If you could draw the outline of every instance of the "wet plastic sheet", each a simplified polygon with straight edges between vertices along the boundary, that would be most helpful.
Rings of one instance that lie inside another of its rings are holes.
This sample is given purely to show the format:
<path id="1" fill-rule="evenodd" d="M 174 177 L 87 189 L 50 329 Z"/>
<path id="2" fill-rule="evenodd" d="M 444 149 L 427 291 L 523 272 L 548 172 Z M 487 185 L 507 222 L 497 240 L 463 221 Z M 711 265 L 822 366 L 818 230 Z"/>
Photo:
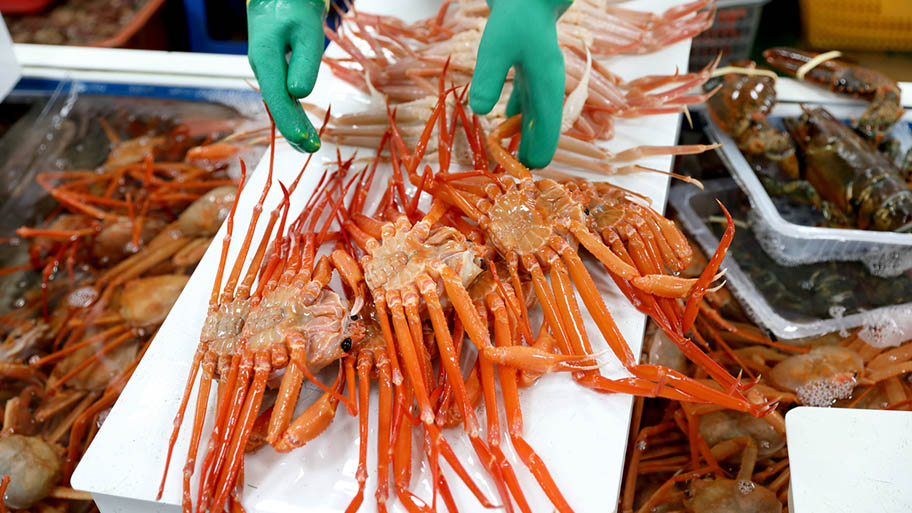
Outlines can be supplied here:
<path id="1" fill-rule="evenodd" d="M 111 498 L 153 501 L 164 465 L 167 442 L 205 314 L 221 244 L 212 244 L 72 478 L 74 486 L 99 495 L 104 513 Z M 602 512 L 613 509 L 619 491 L 632 402 L 631 396 L 598 394 L 578 387 L 567 375 L 546 376 L 531 388 L 520 391 L 527 439 L 542 457 L 570 504 L 579 512 Z M 242 503 L 249 512 L 342 512 L 357 489 L 358 423 L 340 407 L 335 420 L 323 434 L 303 448 L 280 455 L 267 446 L 247 456 Z M 617 136 L 608 147 L 614 151 L 638 145 L 672 144 L 677 140 L 678 114 L 618 121 Z M 591 262 L 586 262 L 618 326 L 636 355 L 640 352 L 645 319 L 622 296 L 604 272 Z M 686 65 L 690 41 L 684 41 L 662 51 L 644 56 L 612 58 L 606 63 L 627 79 L 653 73 L 673 73 Z M 120 508 L 175 512 L 180 499 L 181 471 L 188 446 L 191 418 L 187 418 L 177 444 L 162 503 L 117 501 Z M 364 107 L 365 97 L 335 77 L 324 67 L 315 91 L 308 100 L 324 106 L 331 102 L 334 114 Z M 490 499 L 500 502 L 461 430 L 447 430 L 444 435 Z M 266 179 L 267 160 L 263 159 L 241 194 L 234 241 L 239 240 Z M 654 173 L 618 177 L 615 182 L 649 196 L 658 210 L 664 206 L 668 177 Z M 317 182 L 325 161 L 335 161 L 335 147 L 326 144 L 316 156 L 291 202 L 292 212 L 299 211 Z M 547 499 L 505 440 L 504 448 L 517 473 L 533 512 L 553 509 Z M 362 511 L 375 511 L 376 392 L 372 390 L 367 489 Z M 276 151 L 276 178 L 288 182 L 295 176 L 306 158 L 280 142 Z M 477 501 L 444 463 L 441 467 L 461 511 L 479 511 Z M 426 500 L 431 501 L 430 470 L 423 464 L 413 469 L 412 489 Z M 440 4 L 408 1 L 410 9 L 397 6 L 398 16 L 429 17 Z M 617 378 L 628 375 L 611 354 L 602 355 L 602 374 Z M 631 1 L 631 8 L 661 11 L 675 2 L 665 1 Z M 608 349 L 588 315 L 585 322 L 596 352 Z M 669 170 L 671 157 L 652 157 L 639 163 L 653 168 Z M 298 412 L 319 396 L 313 387 L 306 384 Z M 278 203 L 282 192 L 274 185 L 266 201 L 267 211 Z M 366 12 L 390 11 L 374 2 L 363 1 L 358 6 Z M 381 165 L 378 180 L 382 182 L 391 170 Z M 233 244 L 227 261 L 231 262 L 239 247 Z M 393 499 L 390 510 L 403 510 Z M 215 240 L 222 240 L 224 225 Z M 343 159 L 352 149 L 343 148 Z"/>

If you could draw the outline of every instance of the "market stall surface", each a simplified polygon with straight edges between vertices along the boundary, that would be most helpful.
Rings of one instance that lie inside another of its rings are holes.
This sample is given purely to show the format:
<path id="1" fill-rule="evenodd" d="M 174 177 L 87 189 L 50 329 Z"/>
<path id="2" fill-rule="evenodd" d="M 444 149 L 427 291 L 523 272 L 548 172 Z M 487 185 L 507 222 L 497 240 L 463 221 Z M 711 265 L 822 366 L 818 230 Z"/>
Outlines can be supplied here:
<path id="1" fill-rule="evenodd" d="M 73 476 L 73 486 L 93 493 L 101 511 L 177 511 L 180 500 L 181 471 L 189 440 L 189 425 L 182 429 L 161 503 L 153 503 L 164 466 L 167 443 L 205 315 L 221 245 L 213 243 Z M 571 506 L 580 513 L 612 510 L 618 498 L 633 398 L 623 395 L 603 395 L 579 387 L 566 375 L 550 375 L 521 393 L 526 438 L 542 457 Z M 341 409 L 327 431 L 304 447 L 283 455 L 267 447 L 247 455 L 242 503 L 249 512 L 343 511 L 357 490 L 358 421 Z M 615 151 L 639 145 L 670 145 L 676 142 L 680 115 L 661 115 L 617 122 L 617 136 L 606 146 Z M 615 57 L 605 61 L 612 71 L 626 79 L 686 69 L 690 43 L 685 41 L 646 56 Z M 598 286 L 618 326 L 635 354 L 639 354 L 646 318 L 625 300 L 603 271 L 590 264 Z M 368 104 L 364 95 L 334 77 L 324 66 L 316 88 L 307 101 L 326 107 L 331 103 L 334 113 L 355 112 Z M 612 178 L 613 182 L 648 196 L 659 211 L 665 202 L 669 178 L 659 174 L 640 173 Z M 300 211 L 317 182 L 325 163 L 336 161 L 335 147 L 327 143 L 314 158 L 291 202 L 291 212 Z M 493 487 L 482 471 L 462 430 L 448 430 L 445 434 L 457 455 L 489 497 L 496 497 Z M 234 226 L 244 228 L 265 183 L 267 159 L 256 167 L 242 193 Z M 533 511 L 551 510 L 550 502 L 506 442 L 505 447 Z M 279 180 L 292 180 L 307 158 L 280 141 L 276 147 L 275 174 Z M 431 16 L 439 6 L 433 1 L 396 2 L 396 15 L 414 19 Z M 361 510 L 374 511 L 376 432 L 372 425 L 368 453 L 368 495 Z M 478 508 L 475 498 L 443 464 L 457 505 L 469 512 Z M 413 470 L 413 490 L 430 502 L 431 496 L 430 470 L 424 463 Z M 611 354 L 602 356 L 602 374 L 615 379 L 628 375 Z M 627 3 L 630 8 L 658 12 L 676 3 L 668 0 L 643 0 Z M 670 170 L 671 157 L 653 157 L 637 163 L 656 169 Z M 358 7 L 365 12 L 384 12 L 390 9 L 381 2 L 362 1 Z M 305 387 L 298 413 L 319 395 L 314 387 Z M 277 205 L 282 195 L 278 187 L 272 187 L 265 205 L 267 211 Z M 593 338 L 595 352 L 608 349 L 602 337 Z M 375 390 L 369 418 L 377 417 Z M 590 333 L 598 333 L 588 315 L 585 320 Z M 232 262 L 239 245 L 234 245 L 228 259 Z M 209 431 L 215 400 L 210 402 Z M 392 510 L 399 511 L 402 506 L 393 501 Z M 343 159 L 352 149 L 342 148 Z M 224 226 L 215 240 L 224 236 Z"/>

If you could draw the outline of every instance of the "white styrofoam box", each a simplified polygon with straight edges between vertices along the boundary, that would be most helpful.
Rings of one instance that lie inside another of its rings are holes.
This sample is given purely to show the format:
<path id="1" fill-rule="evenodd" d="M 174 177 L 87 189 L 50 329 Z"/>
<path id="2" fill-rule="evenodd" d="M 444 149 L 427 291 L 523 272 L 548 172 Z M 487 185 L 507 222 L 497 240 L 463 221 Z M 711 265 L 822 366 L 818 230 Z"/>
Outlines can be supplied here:
<path id="1" fill-rule="evenodd" d="M 12 41 L 2 16 L 0 16 L 0 101 L 2 101 L 15 85 L 19 79 L 21 74 L 21 70 L 14 53 Z"/>
<path id="2" fill-rule="evenodd" d="M 793 513 L 844 513 L 868 511 L 882 513 L 907 513 L 912 510 L 912 443 L 908 434 L 912 431 L 912 412 L 900 411 L 800 407 L 790 410 L 786 415 L 789 455 L 790 480 L 789 511 Z"/>
<path id="3" fill-rule="evenodd" d="M 165 450 L 203 320 L 221 245 L 212 244 L 74 474 L 73 487 L 93 492 L 103 513 L 122 511 L 177 511 L 180 498 L 180 476 L 189 441 L 190 419 L 180 434 L 161 504 L 153 502 L 164 465 Z M 520 392 L 527 440 L 539 452 L 570 504 L 580 513 L 611 510 L 618 498 L 632 404 L 631 396 L 599 394 L 577 386 L 567 375 L 553 375 Z M 306 446 L 286 454 L 277 454 L 269 446 L 247 456 L 242 504 L 251 513 L 282 512 L 342 511 L 357 489 L 358 422 L 341 409 L 327 431 Z M 675 114 L 617 121 L 617 136 L 606 147 L 615 151 L 639 145 L 670 145 L 676 142 L 680 116 Z M 620 56 L 605 60 L 612 70 L 627 79 L 686 68 L 690 41 L 683 41 L 659 52 L 642 56 Z M 641 348 L 645 317 L 626 301 L 605 273 L 593 264 L 588 266 L 619 328 L 636 355 Z M 333 113 L 351 112 L 365 106 L 365 97 L 324 67 L 309 102 L 325 106 L 332 104 Z M 667 176 L 651 173 L 612 177 L 613 182 L 649 196 L 658 210 L 664 207 L 668 184 Z M 250 212 L 266 181 L 266 158 L 256 168 L 242 192 L 235 225 L 235 242 L 250 219 Z M 461 430 L 448 430 L 445 435 L 457 454 L 492 500 L 498 498 Z M 551 510 L 551 505 L 506 440 L 503 445 L 534 511 Z M 292 211 L 299 210 L 314 187 L 324 162 L 335 161 L 335 148 L 327 144 L 317 154 L 291 202 Z M 363 511 L 375 511 L 376 391 L 372 392 L 368 466 L 369 474 Z M 279 141 L 276 152 L 276 177 L 288 183 L 298 171 L 306 158 Z M 444 463 L 442 467 L 456 501 L 463 511 L 477 510 L 477 502 Z M 412 488 L 422 497 L 430 501 L 430 471 L 424 464 L 413 471 Z M 413 1 L 411 9 L 396 10 L 399 16 L 418 19 L 434 13 L 440 2 Z M 603 355 L 602 375 L 617 378 L 628 375 L 611 353 Z M 634 9 L 661 11 L 677 2 L 669 0 L 639 0 L 628 5 Z M 596 352 L 608 349 L 588 315 L 585 322 Z M 640 164 L 663 170 L 671 169 L 671 156 L 646 158 Z M 365 12 L 389 12 L 391 7 L 379 1 L 359 1 L 358 8 Z M 277 205 L 282 193 L 275 185 L 266 200 L 267 210 Z M 307 384 L 302 401 L 303 407 L 320 394 Z M 228 261 L 235 256 L 238 244 L 234 244 Z M 381 165 L 379 173 L 390 173 L 389 167 Z M 391 509 L 401 511 L 401 506 L 394 501 Z M 343 159 L 353 149 L 343 148 Z M 224 225 L 215 240 L 224 237 Z"/>

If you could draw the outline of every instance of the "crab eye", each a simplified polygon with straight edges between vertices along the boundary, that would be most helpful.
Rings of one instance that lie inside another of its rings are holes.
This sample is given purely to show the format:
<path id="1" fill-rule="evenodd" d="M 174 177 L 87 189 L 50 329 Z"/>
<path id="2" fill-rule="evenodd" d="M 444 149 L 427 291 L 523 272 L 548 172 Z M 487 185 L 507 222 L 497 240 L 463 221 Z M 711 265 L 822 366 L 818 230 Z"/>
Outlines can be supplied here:
<path id="1" fill-rule="evenodd" d="M 352 342 L 353 344 L 351 337 L 347 337 L 341 341 L 341 348 L 343 351 L 347 353 L 347 352 L 351 351 L 352 347 Z"/>
<path id="2" fill-rule="evenodd" d="M 590 215 L 590 210 L 588 208 L 584 208 L 584 212 L 586 216 Z"/>
<path id="3" fill-rule="evenodd" d="M 359 316 L 356 314 L 354 314 L 350 316 L 350 319 L 354 321 L 358 320 Z"/>
<path id="4" fill-rule="evenodd" d="M 480 260 L 479 263 L 479 268 L 482 270 L 487 270 L 487 264 L 485 260 Z"/>

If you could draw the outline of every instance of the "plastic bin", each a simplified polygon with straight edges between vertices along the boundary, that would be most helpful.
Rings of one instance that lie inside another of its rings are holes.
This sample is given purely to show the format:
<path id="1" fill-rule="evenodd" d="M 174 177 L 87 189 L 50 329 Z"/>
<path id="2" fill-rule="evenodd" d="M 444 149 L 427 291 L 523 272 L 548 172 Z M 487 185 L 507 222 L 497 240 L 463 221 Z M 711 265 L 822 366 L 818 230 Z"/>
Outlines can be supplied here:
<path id="1" fill-rule="evenodd" d="M 101 47 L 110 47 L 108 48 L 122 47 L 145 26 L 150 19 L 162 6 L 165 0 L 148 0 L 134 15 L 129 21 L 117 34 L 110 38 L 92 43 L 88 46 Z"/>
<path id="2" fill-rule="evenodd" d="M 733 60 L 749 58 L 757 30 L 763 6 L 770 0 L 718 0 L 716 17 L 712 26 L 693 39 L 689 65 L 691 70 L 700 69 L 716 58 L 719 52 L 723 53 L 723 63 Z"/>
<path id="3" fill-rule="evenodd" d="M 713 141 L 721 144 L 720 155 L 734 178 L 747 194 L 754 209 L 752 214 L 759 240 L 764 250 L 780 264 L 793 265 L 829 261 L 862 261 L 874 276 L 896 276 L 912 267 L 912 233 L 903 233 L 807 226 L 788 221 L 777 208 L 751 167 L 731 138 L 715 125 L 710 119 L 705 119 L 706 132 Z M 778 104 L 769 117 L 774 124 L 781 118 L 801 115 L 801 106 L 797 104 Z M 864 106 L 826 105 L 827 109 L 840 119 L 856 117 L 864 110 Z M 910 116 L 906 114 L 894 129 L 894 134 L 901 140 L 905 137 L 905 147 L 912 143 L 908 134 L 903 137 L 902 131 L 908 132 L 908 120 Z"/>
<path id="4" fill-rule="evenodd" d="M 678 213 L 678 220 L 706 254 L 713 254 L 720 240 L 709 226 L 718 227 L 717 234 L 722 232 L 724 218 L 717 203 L 717 199 L 729 208 L 737 224 L 734 241 L 722 263 L 730 289 L 750 317 L 759 325 L 765 327 L 781 339 L 798 339 L 865 326 L 859 333 L 860 338 L 873 345 L 882 346 L 899 344 L 912 336 L 912 271 L 899 278 L 878 278 L 867 273 L 864 267 L 856 263 L 828 262 L 791 267 L 779 266 L 756 247 L 756 233 L 752 233 L 753 223 L 744 221 L 751 218 L 743 193 L 732 179 L 726 178 L 704 181 L 705 191 L 691 185 L 679 184 L 671 188 L 669 201 Z"/>
<path id="5" fill-rule="evenodd" d="M 209 32 L 209 22 L 205 0 L 183 0 L 186 15 L 189 41 L 191 51 L 196 52 L 230 54 L 246 54 L 248 49 L 247 41 L 232 41 L 215 39 Z"/>
<path id="6" fill-rule="evenodd" d="M 819 48 L 836 49 L 849 49 L 883 51 L 912 51 L 912 0 L 801 0 L 800 5 L 803 27 L 806 38 L 811 45 Z"/>

